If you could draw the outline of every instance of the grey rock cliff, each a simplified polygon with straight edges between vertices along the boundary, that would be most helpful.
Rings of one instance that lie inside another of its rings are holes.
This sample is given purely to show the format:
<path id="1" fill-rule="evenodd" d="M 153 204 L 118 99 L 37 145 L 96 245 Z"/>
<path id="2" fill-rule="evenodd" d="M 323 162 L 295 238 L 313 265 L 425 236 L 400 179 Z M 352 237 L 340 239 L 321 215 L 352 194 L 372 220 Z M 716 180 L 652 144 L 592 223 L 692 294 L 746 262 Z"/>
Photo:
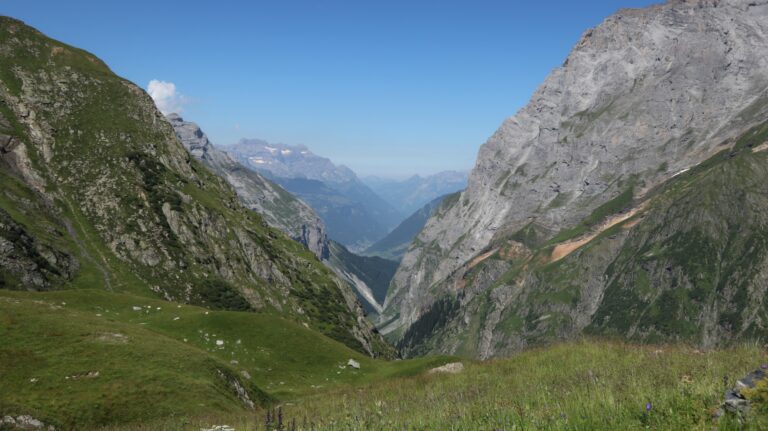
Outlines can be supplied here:
<path id="1" fill-rule="evenodd" d="M 390 288 L 381 322 L 384 332 L 404 331 L 426 311 L 440 293 L 457 289 L 448 279 L 460 268 L 488 249 L 491 243 L 531 227 L 547 238 L 574 226 L 601 205 L 634 188 L 635 198 L 642 197 L 649 189 L 710 157 L 741 132 L 765 118 L 768 92 L 768 1 L 674 1 L 640 10 L 622 10 L 586 32 L 560 68 L 555 69 L 533 95 L 528 105 L 504 123 L 480 150 L 466 190 L 458 198 L 446 203 L 429 221 L 404 258 Z"/>

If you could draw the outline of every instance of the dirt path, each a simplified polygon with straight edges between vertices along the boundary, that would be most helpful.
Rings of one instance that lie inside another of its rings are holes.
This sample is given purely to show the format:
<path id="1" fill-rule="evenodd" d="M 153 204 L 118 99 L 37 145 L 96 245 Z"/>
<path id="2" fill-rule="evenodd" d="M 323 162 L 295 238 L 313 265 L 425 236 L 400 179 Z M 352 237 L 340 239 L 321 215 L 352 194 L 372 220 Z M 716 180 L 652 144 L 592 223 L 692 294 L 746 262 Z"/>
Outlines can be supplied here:
<path id="1" fill-rule="evenodd" d="M 758 146 L 753 148 L 752 151 L 754 153 L 761 152 L 767 150 L 768 150 L 768 141 Z"/>
<path id="2" fill-rule="evenodd" d="M 468 269 L 470 269 L 474 267 L 491 256 L 498 251 L 498 247 L 490 251 L 480 255 L 474 258 L 470 263 L 468 267 Z"/>
<path id="3" fill-rule="evenodd" d="M 574 240 L 561 243 L 555 247 L 551 255 L 551 261 L 554 262 L 559 260 L 567 256 L 582 246 L 588 243 L 605 231 L 610 228 L 629 219 L 645 208 L 646 202 L 638 206 L 623 214 L 617 214 L 605 220 L 599 227 L 588 234 Z"/>

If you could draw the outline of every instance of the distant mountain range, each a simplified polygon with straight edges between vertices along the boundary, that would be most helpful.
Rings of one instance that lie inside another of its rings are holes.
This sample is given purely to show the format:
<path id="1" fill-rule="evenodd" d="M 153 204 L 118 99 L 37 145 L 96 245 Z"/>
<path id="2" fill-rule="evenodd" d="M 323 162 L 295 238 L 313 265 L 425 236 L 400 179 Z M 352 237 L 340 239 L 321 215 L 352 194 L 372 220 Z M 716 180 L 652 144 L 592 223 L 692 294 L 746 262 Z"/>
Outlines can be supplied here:
<path id="1" fill-rule="evenodd" d="M 348 167 L 341 165 L 337 166 L 329 159 L 314 154 L 305 145 L 295 145 L 275 144 L 259 139 L 243 139 L 238 143 L 224 149 L 229 153 L 245 162 L 246 165 L 275 177 L 282 178 L 301 178 L 317 180 L 331 184 L 341 184 L 358 181 L 357 175 Z"/>
<path id="2" fill-rule="evenodd" d="M 254 170 L 245 167 L 236 161 L 228 154 L 214 146 L 207 136 L 196 123 L 186 121 L 177 114 L 169 114 L 167 118 L 180 141 L 193 157 L 201 162 L 212 171 L 224 179 L 233 187 L 241 201 L 245 206 L 259 213 L 269 225 L 282 231 L 308 248 L 354 290 L 366 314 L 378 314 L 381 310 L 389 283 L 397 268 L 397 262 L 377 257 L 358 256 L 340 244 L 327 238 L 325 225 L 310 206 Z M 307 181 L 320 188 L 326 187 L 323 182 L 312 180 L 286 180 L 290 181 Z"/>
<path id="3" fill-rule="evenodd" d="M 378 195 L 403 214 L 412 214 L 439 197 L 462 190 L 467 186 L 468 172 L 450 171 L 444 171 L 436 174 L 424 177 L 416 175 L 402 181 L 372 176 L 363 178 L 364 182 Z"/>
<path id="4" fill-rule="evenodd" d="M 305 146 L 293 146 L 281 144 L 272 144 L 258 139 L 243 139 L 237 144 L 224 149 L 244 165 L 259 172 L 309 204 L 325 222 L 329 237 L 341 243 L 353 251 L 361 251 L 382 238 L 403 219 L 404 215 L 388 203 L 362 182 L 352 170 L 344 166 L 337 166 L 328 159 L 314 154 Z"/>

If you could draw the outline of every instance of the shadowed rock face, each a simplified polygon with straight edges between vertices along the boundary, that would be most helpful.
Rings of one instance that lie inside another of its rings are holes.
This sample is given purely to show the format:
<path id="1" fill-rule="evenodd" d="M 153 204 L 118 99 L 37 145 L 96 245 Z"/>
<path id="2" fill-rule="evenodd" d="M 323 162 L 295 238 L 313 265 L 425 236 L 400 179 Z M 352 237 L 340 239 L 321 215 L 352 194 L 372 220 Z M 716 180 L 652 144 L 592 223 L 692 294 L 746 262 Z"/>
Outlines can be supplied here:
<path id="1" fill-rule="evenodd" d="M 476 256 L 488 251 L 493 243 L 521 232 L 525 228 L 533 228 L 546 239 L 579 223 L 600 206 L 629 191 L 637 199 L 653 187 L 710 157 L 748 128 L 765 119 L 768 94 L 768 1 L 675 1 L 641 10 L 622 10 L 584 34 L 562 66 L 551 73 L 524 108 L 503 123 L 496 133 L 481 147 L 466 190 L 458 198 L 446 201 L 429 221 L 403 260 L 390 289 L 382 319 L 387 332 L 403 330 L 415 322 L 441 293 L 451 292 L 456 286 L 447 280 Z"/>
<path id="2" fill-rule="evenodd" d="M 178 114 L 171 114 L 167 117 L 178 137 L 190 154 L 226 180 L 233 187 L 244 204 L 249 208 L 260 213 L 270 225 L 283 231 L 306 246 L 320 259 L 328 259 L 329 245 L 324 224 L 309 206 L 256 172 L 244 167 L 224 152 L 216 149 L 196 123 L 184 121 Z"/>

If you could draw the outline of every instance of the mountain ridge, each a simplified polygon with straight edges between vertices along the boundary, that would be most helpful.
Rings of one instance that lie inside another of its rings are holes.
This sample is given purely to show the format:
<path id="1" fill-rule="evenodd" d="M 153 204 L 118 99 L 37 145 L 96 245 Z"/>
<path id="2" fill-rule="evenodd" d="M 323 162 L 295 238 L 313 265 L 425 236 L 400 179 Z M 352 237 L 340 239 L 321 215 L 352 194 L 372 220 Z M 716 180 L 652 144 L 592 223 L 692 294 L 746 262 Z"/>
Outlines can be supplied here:
<path id="1" fill-rule="evenodd" d="M 0 231 L 0 284 L 14 289 L 47 290 L 69 287 L 88 287 L 177 300 L 218 309 L 274 313 L 309 326 L 370 355 L 391 354 L 387 346 L 360 313 L 353 293 L 306 249 L 277 230 L 270 228 L 258 214 L 244 207 L 228 185 L 189 155 L 146 91 L 113 74 L 105 64 L 88 53 L 53 40 L 15 19 L 0 18 L 0 130 L 2 146 L 0 172 L 4 188 L 0 201 L 4 221 Z"/>
<path id="2" fill-rule="evenodd" d="M 265 217 L 269 224 L 287 233 L 294 239 L 306 246 L 320 259 L 327 259 L 329 251 L 325 226 L 310 207 L 300 200 L 289 198 L 284 190 L 259 174 L 242 166 L 226 153 L 215 148 L 206 135 L 196 123 L 186 121 L 177 114 L 173 113 L 166 116 L 182 143 L 194 157 L 201 160 L 213 170 L 225 178 L 229 184 L 233 186 L 245 205 Z"/>
<path id="3" fill-rule="evenodd" d="M 282 144 L 270 144 L 264 140 L 243 140 L 235 145 L 223 148 L 245 166 L 255 170 L 281 186 L 310 205 L 324 221 L 328 229 L 329 237 L 343 244 L 355 252 L 360 251 L 384 236 L 401 221 L 402 215 L 364 184 L 351 169 L 343 166 L 337 166 L 329 159 L 315 155 L 305 146 L 293 146 Z"/>
<path id="4" fill-rule="evenodd" d="M 466 190 L 453 203 L 434 214 L 416 240 L 420 244 L 405 255 L 390 290 L 381 320 L 394 339 L 399 337 L 445 293 L 449 293 L 469 262 L 493 250 L 493 245 L 511 239 L 535 248 L 558 235 L 586 227 L 600 216 L 649 191 L 686 169 L 692 169 L 735 141 L 739 135 L 765 119 L 768 106 L 768 80 L 764 41 L 768 34 L 764 18 L 768 13 L 768 3 L 764 2 L 672 2 L 644 9 L 619 12 L 584 34 L 561 67 L 554 70 L 534 93 L 528 105 L 506 121 L 481 149 Z"/>

